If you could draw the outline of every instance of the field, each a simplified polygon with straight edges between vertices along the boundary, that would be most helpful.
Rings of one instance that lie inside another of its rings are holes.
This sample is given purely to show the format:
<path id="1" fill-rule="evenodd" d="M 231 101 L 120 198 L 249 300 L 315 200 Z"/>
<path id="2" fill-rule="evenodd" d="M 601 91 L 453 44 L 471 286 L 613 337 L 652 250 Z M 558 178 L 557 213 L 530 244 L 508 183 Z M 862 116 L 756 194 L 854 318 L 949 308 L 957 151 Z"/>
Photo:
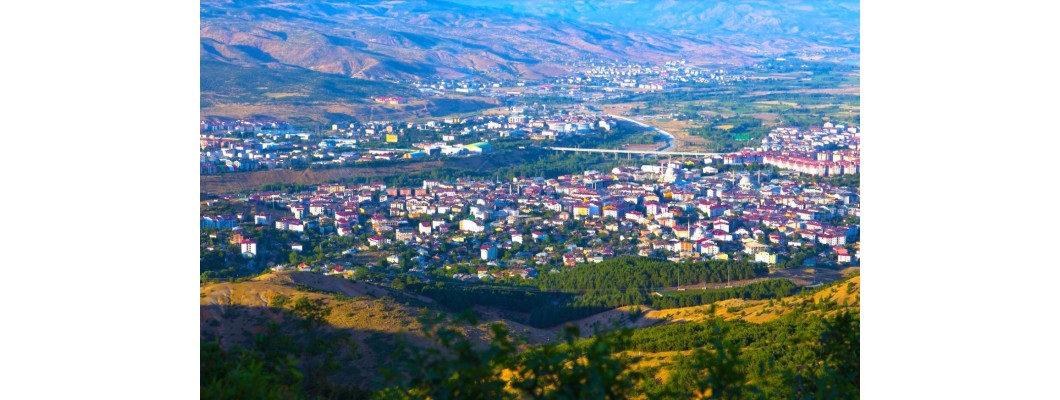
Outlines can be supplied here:
<path id="1" fill-rule="evenodd" d="M 342 102 L 320 101 L 303 104 L 298 103 L 268 102 L 245 103 L 241 102 L 205 102 L 200 113 L 205 117 L 246 118 L 267 117 L 291 121 L 293 123 L 308 126 L 355 119 L 366 120 L 411 119 L 418 120 L 453 115 L 477 115 L 478 110 L 495 106 L 495 100 L 479 98 L 451 98 L 439 97 L 430 99 L 412 100 L 408 104 L 396 105 L 356 102 Z M 268 93 L 264 95 L 275 100 L 305 99 L 309 96 L 299 93 Z"/>
<path id="2" fill-rule="evenodd" d="M 689 128 L 694 128 L 699 126 L 697 123 L 686 120 L 679 120 L 668 117 L 663 117 L 659 118 L 645 119 L 636 118 L 649 125 L 662 129 L 675 135 L 675 139 L 673 151 L 702 151 L 708 149 L 709 140 L 703 137 L 691 136 L 688 132 Z M 642 102 L 631 102 L 627 103 L 604 104 L 600 107 L 605 113 L 615 115 L 632 116 L 637 115 L 646 107 L 646 103 Z"/>
<path id="3" fill-rule="evenodd" d="M 437 160 L 417 161 L 392 161 L 375 164 L 344 167 L 290 170 L 286 169 L 226 173 L 217 175 L 200 175 L 200 193 L 204 195 L 219 195 L 260 190 L 267 185 L 313 185 L 338 182 L 347 183 L 384 182 L 391 186 L 418 186 L 426 179 L 452 179 L 458 177 L 500 179 L 510 179 L 515 176 L 532 177 L 553 177 L 563 174 L 578 173 L 586 169 L 610 169 L 616 164 L 629 162 L 605 157 L 601 155 L 584 153 L 573 155 L 527 147 L 526 149 L 506 148 L 485 155 L 469 157 L 454 157 Z"/>
<path id="4" fill-rule="evenodd" d="M 287 170 L 283 169 L 260 171 L 240 172 L 217 175 L 200 175 L 200 193 L 219 194 L 237 193 L 255 190 L 259 190 L 264 185 L 275 184 L 316 185 L 344 179 L 363 177 L 368 178 L 381 176 L 418 173 L 442 166 L 443 161 L 426 161 L 414 163 L 404 163 L 378 167 L 351 167 L 324 169 Z"/>

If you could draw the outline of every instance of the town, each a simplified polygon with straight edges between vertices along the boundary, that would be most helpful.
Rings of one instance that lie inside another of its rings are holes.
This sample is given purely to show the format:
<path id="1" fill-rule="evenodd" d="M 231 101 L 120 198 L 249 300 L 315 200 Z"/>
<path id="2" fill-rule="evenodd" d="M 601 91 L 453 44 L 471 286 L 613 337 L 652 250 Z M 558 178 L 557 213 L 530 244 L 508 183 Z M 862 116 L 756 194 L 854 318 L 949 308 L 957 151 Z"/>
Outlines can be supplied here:
<path id="1" fill-rule="evenodd" d="M 509 114 L 481 115 L 471 118 L 450 118 L 420 122 L 378 121 L 363 123 L 350 122 L 343 127 L 333 123 L 330 129 L 319 132 L 296 131 L 280 121 L 202 121 L 200 128 L 200 174 L 296 167 L 346 165 L 362 162 L 407 159 L 415 160 L 436 157 L 470 156 L 491 152 L 492 146 L 488 141 L 500 138 L 523 139 L 539 142 L 612 131 L 617 123 L 614 118 L 585 110 L 583 106 L 574 110 L 554 110 L 515 106 L 508 108 Z"/>
<path id="2" fill-rule="evenodd" d="M 703 157 L 645 156 L 632 165 L 552 177 L 518 177 L 509 181 L 462 179 L 424 180 L 417 186 L 389 187 L 380 181 L 361 184 L 323 184 L 304 191 L 264 191 L 204 200 L 200 222 L 204 275 L 235 274 L 273 270 L 301 270 L 378 282 L 447 280 L 484 281 L 529 279 L 568 268 L 591 268 L 594 263 L 624 255 L 664 258 L 675 262 L 712 259 L 762 263 L 773 269 L 855 266 L 860 262 L 859 229 L 860 210 L 858 185 L 860 132 L 856 127 L 830 123 L 808 129 L 777 127 L 761 141 L 761 146 L 723 155 Z M 585 135 L 615 122 L 604 117 L 581 129 L 573 121 L 583 117 L 574 115 L 565 121 L 507 120 L 500 122 L 484 117 L 475 125 L 491 129 L 460 128 L 499 135 L 502 130 L 518 130 L 528 125 L 546 131 Z M 204 151 L 217 143 L 231 150 L 260 139 L 229 140 L 204 139 Z M 345 131 L 347 135 L 366 135 L 367 128 Z M 468 146 L 489 152 L 489 143 L 478 143 Z M 437 154 L 429 146 L 416 152 L 433 155 Z M 432 128 L 427 124 L 407 129 Z"/>

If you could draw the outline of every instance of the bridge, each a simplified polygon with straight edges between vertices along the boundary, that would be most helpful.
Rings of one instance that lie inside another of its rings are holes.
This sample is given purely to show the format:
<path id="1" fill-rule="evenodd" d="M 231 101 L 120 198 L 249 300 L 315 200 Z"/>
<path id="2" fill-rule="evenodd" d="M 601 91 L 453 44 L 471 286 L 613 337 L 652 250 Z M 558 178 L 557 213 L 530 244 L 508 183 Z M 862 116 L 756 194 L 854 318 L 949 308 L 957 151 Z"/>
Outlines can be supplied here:
<path id="1" fill-rule="evenodd" d="M 671 151 L 649 150 L 633 150 L 611 149 L 574 148 L 564 147 L 544 147 L 547 149 L 557 151 L 596 153 L 623 154 L 629 154 L 665 156 L 700 156 L 704 157 L 711 156 L 715 157 L 722 156 L 732 153 L 717 153 L 695 152 L 681 152 Z"/>

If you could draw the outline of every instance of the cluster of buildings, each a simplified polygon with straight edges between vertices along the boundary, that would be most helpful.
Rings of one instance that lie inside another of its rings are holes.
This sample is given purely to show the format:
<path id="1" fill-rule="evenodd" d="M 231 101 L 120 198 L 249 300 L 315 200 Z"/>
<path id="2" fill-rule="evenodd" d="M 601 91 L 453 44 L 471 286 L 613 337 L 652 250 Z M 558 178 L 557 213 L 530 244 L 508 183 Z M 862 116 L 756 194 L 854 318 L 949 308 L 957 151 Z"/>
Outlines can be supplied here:
<path id="1" fill-rule="evenodd" d="M 273 119 L 253 119 L 205 118 L 200 121 L 200 133 L 212 132 L 221 133 L 242 132 L 249 133 L 259 133 L 265 130 L 290 130 L 291 126 L 285 122 Z"/>
<path id="2" fill-rule="evenodd" d="M 549 112 L 512 106 L 508 115 L 484 115 L 468 118 L 451 118 L 421 122 L 377 121 L 363 123 L 333 124 L 329 130 L 312 132 L 283 129 L 268 129 L 268 125 L 255 125 L 255 129 L 205 132 L 200 133 L 200 174 L 295 167 L 339 165 L 366 161 L 427 158 L 437 156 L 472 156 L 494 151 L 491 141 L 500 138 L 544 140 L 556 140 L 573 135 L 589 135 L 613 130 L 616 122 L 608 117 L 589 113 Z"/>
<path id="3" fill-rule="evenodd" d="M 762 141 L 761 163 L 772 165 L 782 169 L 798 171 L 805 174 L 823 176 L 852 175 L 860 173 L 860 133 L 857 127 L 827 122 L 821 127 L 802 131 L 795 128 L 777 128 L 770 132 Z"/>
<path id="4" fill-rule="evenodd" d="M 283 208 L 285 217 L 273 220 L 264 212 L 236 219 L 236 225 L 258 225 L 269 229 L 363 238 L 362 247 L 387 252 L 403 252 L 409 249 L 417 256 L 411 262 L 416 272 L 467 264 L 484 270 L 480 274 L 454 273 L 456 279 L 492 279 L 512 276 L 533 277 L 541 270 L 547 271 L 594 263 L 620 255 L 664 257 L 674 260 L 699 259 L 743 260 L 775 265 L 791 259 L 796 253 L 810 252 L 816 263 L 853 264 L 861 257 L 855 243 L 859 234 L 859 189 L 805 181 L 795 173 L 716 173 L 718 160 L 690 158 L 670 161 L 661 160 L 636 167 L 618 167 L 608 171 L 591 171 L 549 179 L 522 178 L 511 181 L 426 180 L 420 186 L 396 188 L 378 182 L 358 185 L 322 184 L 314 190 L 296 193 L 262 192 L 239 199 L 257 208 Z M 231 217 L 202 216 L 201 226 L 231 230 Z"/>
<path id="5" fill-rule="evenodd" d="M 722 69 L 711 69 L 690 65 L 683 60 L 679 60 L 657 65 L 630 63 L 595 63 L 578 69 L 576 75 L 566 79 L 566 83 L 572 83 L 597 84 L 614 87 L 660 90 L 676 88 L 692 83 L 709 84 L 730 84 L 746 80 L 747 76 L 740 74 L 735 74 Z"/>
<path id="6" fill-rule="evenodd" d="M 620 98 L 628 91 L 663 91 L 691 85 L 729 85 L 748 80 L 746 74 L 719 68 L 694 66 L 680 60 L 657 64 L 623 62 L 612 60 L 562 60 L 572 71 L 566 76 L 537 80 L 520 80 L 501 79 L 479 76 L 475 78 L 405 82 L 427 96 L 440 96 L 458 94 L 511 99 L 530 96 L 562 97 L 584 101 L 597 101 Z"/>

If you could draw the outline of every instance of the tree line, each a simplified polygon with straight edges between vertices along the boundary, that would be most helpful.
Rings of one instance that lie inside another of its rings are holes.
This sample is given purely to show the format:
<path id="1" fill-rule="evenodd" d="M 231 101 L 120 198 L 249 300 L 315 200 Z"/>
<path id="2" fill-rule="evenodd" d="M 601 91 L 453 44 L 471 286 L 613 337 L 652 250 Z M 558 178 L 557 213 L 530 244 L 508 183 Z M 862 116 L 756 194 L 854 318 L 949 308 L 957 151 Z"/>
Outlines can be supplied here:
<path id="1" fill-rule="evenodd" d="M 734 261 L 711 261 L 692 263 L 678 263 L 641 257 L 619 257 L 593 265 L 588 265 L 554 274 L 547 274 L 534 281 L 522 281 L 520 285 L 482 284 L 468 284 L 452 281 L 437 281 L 431 284 L 410 284 L 406 289 L 431 298 L 451 310 L 458 312 L 468 309 L 475 305 L 490 306 L 528 314 L 522 322 L 537 328 L 549 328 L 622 306 L 641 305 L 657 308 L 669 308 L 702 305 L 728 299 L 765 299 L 785 297 L 796 292 L 796 286 L 787 280 L 768 280 L 731 288 L 656 293 L 660 288 L 677 286 L 679 282 L 724 282 L 730 275 L 732 279 L 746 279 L 764 275 L 767 271 L 765 267 L 757 264 Z"/>

